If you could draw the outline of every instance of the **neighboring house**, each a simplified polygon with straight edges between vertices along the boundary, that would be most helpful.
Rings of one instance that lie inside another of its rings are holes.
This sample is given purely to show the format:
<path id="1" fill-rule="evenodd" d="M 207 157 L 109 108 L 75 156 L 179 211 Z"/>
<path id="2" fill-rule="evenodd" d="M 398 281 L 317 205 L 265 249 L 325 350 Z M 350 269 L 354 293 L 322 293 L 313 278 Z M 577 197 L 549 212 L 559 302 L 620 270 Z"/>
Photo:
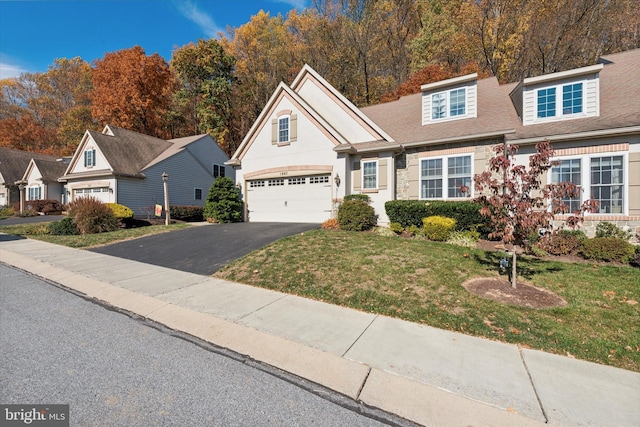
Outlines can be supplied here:
<path id="1" fill-rule="evenodd" d="M 58 182 L 58 178 L 63 175 L 68 165 L 68 157 L 67 159 L 49 160 L 31 159 L 22 178 L 21 183 L 26 186 L 25 191 L 25 201 L 47 199 L 53 199 L 62 203 L 66 202 L 63 183 Z"/>
<path id="2" fill-rule="evenodd" d="M 640 49 L 604 56 L 596 65 L 527 79 L 519 83 L 500 85 L 495 78 L 480 79 L 474 74 L 423 85 L 421 93 L 403 97 L 395 101 L 358 109 L 309 67 L 303 67 L 291 86 L 280 85 L 228 164 L 234 166 L 246 200 L 249 221 L 321 222 L 335 214 L 333 201 L 347 194 L 365 193 L 370 195 L 381 224 L 388 222 L 384 209 L 384 202 L 395 199 L 438 200 L 461 200 L 474 197 L 473 176 L 486 170 L 496 144 L 517 144 L 520 148 L 516 161 L 526 163 L 537 142 L 549 138 L 561 163 L 548 174 L 547 182 L 571 180 L 582 189 L 581 200 L 566 200 L 574 208 L 589 197 L 600 201 L 600 211 L 587 215 L 588 232 L 596 222 L 605 220 L 636 228 L 640 225 Z M 317 176 L 324 176 L 325 190 L 313 188 Z M 304 201 L 303 194 L 313 194 L 313 201 Z M 459 191 L 462 185 L 471 188 L 465 195 Z M 336 185 L 335 176 L 340 176 L 341 186 Z"/>
<path id="3" fill-rule="evenodd" d="M 164 205 L 163 173 L 168 174 L 168 189 L 170 205 L 204 206 L 210 186 L 218 176 L 227 176 L 234 180 L 234 169 L 225 166 L 228 157 L 212 137 L 206 134 L 170 140 L 164 140 L 113 126 L 107 125 L 102 132 L 86 131 L 66 171 L 58 180 L 66 184 L 65 190 L 70 201 L 80 197 L 92 196 L 106 203 L 111 202 L 125 205 L 133 210 L 136 216 L 153 216 L 154 205 Z"/>
<path id="4" fill-rule="evenodd" d="M 48 166 L 43 166 L 44 172 L 36 172 L 46 176 L 43 181 L 36 181 L 36 177 L 34 174 L 34 180 L 30 181 L 34 188 L 40 188 L 40 195 L 44 197 L 45 193 L 49 198 L 54 199 L 64 202 L 61 198 L 62 191 L 57 188 L 57 183 L 54 184 L 55 188 L 49 188 L 55 179 L 49 173 L 51 170 L 48 165 L 55 164 L 62 168 L 63 173 L 65 168 L 61 166 L 63 159 L 59 159 L 55 156 L 5 148 L 0 148 L 0 206 L 10 206 L 20 201 L 19 183 L 25 178 L 25 172 L 30 165 L 32 161 L 42 162 L 46 162 Z M 32 194 L 34 196 L 37 190 L 33 189 Z M 27 189 L 26 196 L 30 195 Z"/>

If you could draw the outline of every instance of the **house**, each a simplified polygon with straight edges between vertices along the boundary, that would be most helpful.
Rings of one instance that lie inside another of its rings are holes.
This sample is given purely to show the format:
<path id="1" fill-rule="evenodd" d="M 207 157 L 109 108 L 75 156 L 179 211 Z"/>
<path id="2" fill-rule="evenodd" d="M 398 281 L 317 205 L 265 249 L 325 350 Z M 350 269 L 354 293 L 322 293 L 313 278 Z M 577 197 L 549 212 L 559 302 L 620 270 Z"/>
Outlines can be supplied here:
<path id="1" fill-rule="evenodd" d="M 169 200 L 171 205 L 204 206 L 209 188 L 217 177 L 227 176 L 234 180 L 234 169 L 225 166 L 228 157 L 210 135 L 206 134 L 169 140 L 165 140 L 113 126 L 107 125 L 102 132 L 86 131 L 67 168 L 59 179 L 65 186 L 65 192 L 70 202 L 79 197 L 92 196 L 106 203 L 119 203 L 131 208 L 136 216 L 152 216 L 156 204 L 164 205 L 163 174 L 167 174 Z"/>
<path id="2" fill-rule="evenodd" d="M 640 49 L 605 56 L 592 66 L 525 79 L 518 83 L 500 85 L 494 77 L 481 79 L 472 74 L 423 85 L 420 92 L 394 101 L 358 109 L 306 64 L 291 85 L 280 84 L 238 149 L 227 164 L 234 167 L 246 201 L 247 219 L 253 221 L 321 222 L 335 214 L 335 202 L 348 194 L 369 194 L 380 224 L 388 222 L 384 209 L 385 201 L 397 199 L 434 200 L 461 200 L 474 197 L 473 176 L 486 170 L 496 144 L 517 144 L 520 148 L 516 161 L 525 163 L 539 141 L 550 139 L 561 163 L 548 174 L 546 182 L 571 180 L 581 188 L 581 200 L 566 200 L 572 207 L 589 198 L 598 199 L 601 208 L 587 217 L 588 232 L 599 221 L 605 220 L 633 228 L 640 226 Z M 464 185 L 472 190 L 463 194 L 459 188 Z"/>
<path id="3" fill-rule="evenodd" d="M 64 163 L 65 159 L 60 159 L 54 156 L 6 148 L 0 148 L 0 206 L 10 206 L 20 201 L 20 184 L 25 185 L 25 200 L 31 200 L 48 198 L 63 202 L 61 189 L 57 179 L 64 171 L 66 165 Z M 29 167 L 32 172 L 27 177 L 25 173 Z M 59 175 L 55 176 L 57 170 Z"/>

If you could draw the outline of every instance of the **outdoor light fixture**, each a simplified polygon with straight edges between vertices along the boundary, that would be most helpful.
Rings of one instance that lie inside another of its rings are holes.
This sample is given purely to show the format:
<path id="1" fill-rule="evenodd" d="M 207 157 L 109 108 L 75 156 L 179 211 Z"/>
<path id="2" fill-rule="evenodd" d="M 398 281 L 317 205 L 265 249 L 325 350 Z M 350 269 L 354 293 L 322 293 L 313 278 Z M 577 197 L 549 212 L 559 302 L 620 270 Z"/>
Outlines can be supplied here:
<path id="1" fill-rule="evenodd" d="M 337 187 L 339 187 L 340 186 L 341 180 L 338 174 L 337 173 L 334 179 L 336 186 Z"/>
<path id="2" fill-rule="evenodd" d="M 169 175 L 165 172 L 163 172 L 161 176 L 162 178 L 164 190 L 165 220 L 165 225 L 169 226 L 170 220 L 169 200 L 168 189 L 168 179 Z"/>

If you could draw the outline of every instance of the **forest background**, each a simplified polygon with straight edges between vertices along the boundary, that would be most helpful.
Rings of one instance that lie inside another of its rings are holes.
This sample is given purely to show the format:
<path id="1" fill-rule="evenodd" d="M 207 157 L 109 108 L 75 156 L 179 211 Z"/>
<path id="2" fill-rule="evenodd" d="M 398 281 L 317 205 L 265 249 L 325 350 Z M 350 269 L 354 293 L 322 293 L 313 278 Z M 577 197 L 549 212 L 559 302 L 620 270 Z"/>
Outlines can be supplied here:
<path id="1" fill-rule="evenodd" d="M 640 0 L 313 0 L 311 6 L 301 11 L 294 9 L 285 16 L 260 12 L 247 23 L 210 39 L 202 39 L 175 49 L 169 62 L 157 54 L 147 55 L 143 47 L 137 46 L 109 53 L 89 63 L 80 57 L 56 59 L 45 73 L 23 73 L 19 77 L 0 80 L 0 146 L 61 156 L 73 154 L 86 129 L 100 130 L 108 124 L 167 139 L 204 133 L 210 133 L 230 156 L 234 152 L 280 82 L 290 83 L 306 62 L 358 107 L 392 100 L 419 91 L 422 84 L 475 72 L 484 77 L 495 76 L 500 83 L 516 82 L 525 78 L 594 64 L 599 56 L 640 47 Z"/>

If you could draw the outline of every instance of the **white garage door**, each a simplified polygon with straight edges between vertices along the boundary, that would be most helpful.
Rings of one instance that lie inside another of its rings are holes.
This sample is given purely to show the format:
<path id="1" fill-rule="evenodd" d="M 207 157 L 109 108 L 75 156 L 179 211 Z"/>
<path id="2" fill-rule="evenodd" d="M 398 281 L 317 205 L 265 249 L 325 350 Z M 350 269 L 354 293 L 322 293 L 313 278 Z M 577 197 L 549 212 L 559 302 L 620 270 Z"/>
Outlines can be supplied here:
<path id="1" fill-rule="evenodd" d="M 320 223 L 330 218 L 331 214 L 331 187 L 329 175 L 316 175 L 312 176 L 305 176 L 285 178 L 276 178 L 248 181 L 247 190 L 247 207 L 250 222 L 285 222 Z"/>
<path id="2" fill-rule="evenodd" d="M 110 201 L 109 192 L 109 187 L 96 187 L 92 188 L 76 189 L 74 191 L 74 201 L 76 197 L 77 198 L 90 196 L 99 200 L 106 204 Z"/>

